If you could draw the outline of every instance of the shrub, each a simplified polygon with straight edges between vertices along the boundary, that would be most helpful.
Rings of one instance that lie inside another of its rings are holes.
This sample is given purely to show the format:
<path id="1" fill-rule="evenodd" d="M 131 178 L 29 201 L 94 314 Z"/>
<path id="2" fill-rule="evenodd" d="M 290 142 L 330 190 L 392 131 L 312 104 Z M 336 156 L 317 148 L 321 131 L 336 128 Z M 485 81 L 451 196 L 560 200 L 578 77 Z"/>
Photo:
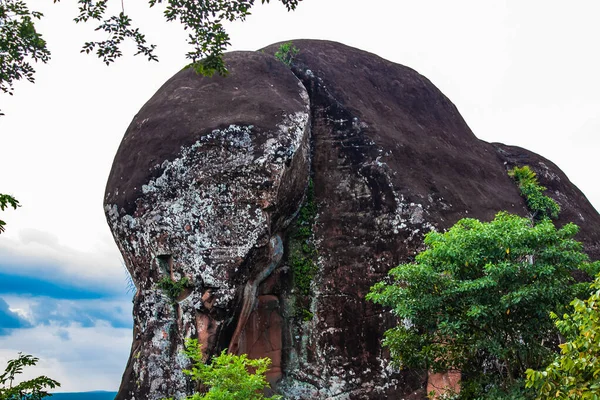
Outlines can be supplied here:
<path id="1" fill-rule="evenodd" d="M 295 57 L 299 53 L 299 49 L 294 46 L 292 42 L 288 42 L 283 44 L 282 44 L 274 55 L 278 60 L 282 62 L 288 66 L 292 66 L 291 65 Z"/>
<path id="2" fill-rule="evenodd" d="M 515 167 L 507 172 L 517 183 L 521 192 L 522 197 L 526 200 L 527 206 L 536 221 L 546 218 L 556 219 L 560 211 L 560 206 L 551 198 L 543 194 L 546 188 L 538 183 L 536 173 L 527 166 Z"/>
<path id="3" fill-rule="evenodd" d="M 265 375 L 271 363 L 270 358 L 248 359 L 246 354 L 239 355 L 229 354 L 224 350 L 217 356 L 212 358 L 209 364 L 203 364 L 201 348 L 196 339 L 187 339 L 184 353 L 192 360 L 192 369 L 182 371 L 191 377 L 193 381 L 200 383 L 208 389 L 204 394 L 197 393 L 187 398 L 189 400 L 248 400 L 279 399 L 281 396 L 265 397 L 263 391 L 270 387 Z"/>
<path id="4" fill-rule="evenodd" d="M 594 291 L 587 300 L 574 300 L 571 304 L 575 310 L 570 314 L 565 314 L 561 320 L 556 314 L 551 315 L 555 320 L 557 328 L 568 341 L 560 345 L 561 353 L 542 371 L 527 370 L 527 386 L 535 390 L 539 399 L 570 399 L 574 400 L 585 399 L 600 399 L 600 274 L 591 286 Z"/>
<path id="5" fill-rule="evenodd" d="M 391 308 L 402 324 L 385 332 L 384 345 L 390 348 L 392 360 L 402 367 L 423 368 L 435 371 L 458 370 L 462 371 L 461 398 L 471 398 L 496 392 L 500 394 L 523 389 L 522 378 L 527 368 L 538 368 L 547 363 L 554 350 L 554 345 L 549 339 L 556 330 L 548 313 L 561 311 L 571 298 L 581 290 L 580 284 L 574 284 L 570 273 L 575 269 L 598 270 L 600 265 L 589 263 L 580 243 L 572 239 L 579 229 L 571 223 L 558 230 L 548 218 L 534 225 L 529 219 L 501 212 L 489 224 L 473 219 L 462 219 L 445 233 L 430 232 L 425 238 L 426 249 L 418 254 L 414 262 L 400 265 L 389 272 L 389 281 L 381 282 L 372 287 L 366 299 Z"/>

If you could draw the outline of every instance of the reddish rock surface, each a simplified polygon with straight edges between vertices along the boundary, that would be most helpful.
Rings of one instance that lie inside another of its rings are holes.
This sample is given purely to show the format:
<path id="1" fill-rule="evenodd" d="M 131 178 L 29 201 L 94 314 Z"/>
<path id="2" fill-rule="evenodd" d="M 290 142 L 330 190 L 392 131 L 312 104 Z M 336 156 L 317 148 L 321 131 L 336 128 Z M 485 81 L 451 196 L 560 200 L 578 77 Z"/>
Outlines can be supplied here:
<path id="1" fill-rule="evenodd" d="M 271 360 L 271 367 L 267 375 L 267 379 L 273 386 L 281 379 L 282 375 L 281 351 L 283 347 L 282 340 L 283 325 L 284 321 L 281 312 L 280 302 L 278 296 L 272 295 L 259 295 L 255 311 L 251 315 L 242 334 L 241 343 L 239 350 L 241 354 L 245 353 L 251 358 L 256 358 L 269 357 Z"/>
<path id="2" fill-rule="evenodd" d="M 192 386 L 176 371 L 187 364 L 179 354 L 184 337 L 199 337 L 208 356 L 229 345 L 254 357 L 271 356 L 274 366 L 269 376 L 279 392 L 292 399 L 417 399 L 426 396 L 427 371 L 397 371 L 380 343 L 384 331 L 397 323 L 390 313 L 363 300 L 371 285 L 384 278 L 389 269 L 412 258 L 421 249 L 423 235 L 433 229 L 444 230 L 465 216 L 489 221 L 500 210 L 526 215 L 525 205 L 506 170 L 514 164 L 530 164 L 562 207 L 561 222 L 572 220 L 581 224 L 580 238 L 594 258 L 600 257 L 600 217 L 582 194 L 553 163 L 525 150 L 477 140 L 452 103 L 428 80 L 413 70 L 369 53 L 332 42 L 299 39 L 293 43 L 300 51 L 289 69 L 271 56 L 280 44 L 269 46 L 262 52 L 231 53 L 226 59 L 231 72 L 228 77 L 203 78 L 184 70 L 168 81 L 135 117 L 116 156 L 107 187 L 105 202 L 108 221 L 137 287 L 134 311 L 134 345 L 117 399 L 158 398 L 190 392 Z M 310 228 L 317 269 L 307 294 L 294 284 L 291 251 L 295 216 L 306 188 L 310 166 L 317 215 Z M 192 286 L 173 304 L 156 286 L 164 275 L 176 280 L 189 277 Z M 283 237 L 284 257 L 274 244 Z"/>
<path id="3" fill-rule="evenodd" d="M 461 371 L 449 371 L 437 373 L 430 372 L 428 373 L 427 388 L 427 392 L 430 397 L 433 392 L 433 399 L 439 399 L 446 395 L 456 393 L 460 393 L 460 389 Z"/>

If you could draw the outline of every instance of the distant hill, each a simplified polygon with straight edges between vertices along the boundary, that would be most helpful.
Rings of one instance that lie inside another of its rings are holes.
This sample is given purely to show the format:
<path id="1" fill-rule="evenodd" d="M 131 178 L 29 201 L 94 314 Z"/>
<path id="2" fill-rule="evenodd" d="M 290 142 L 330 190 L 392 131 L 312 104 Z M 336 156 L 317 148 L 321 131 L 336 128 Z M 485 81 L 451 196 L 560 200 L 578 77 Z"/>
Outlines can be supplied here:
<path id="1" fill-rule="evenodd" d="M 47 399 L 54 400 L 114 400 L 117 392 L 95 391 L 91 392 L 80 392 L 58 393 L 54 393 Z"/>

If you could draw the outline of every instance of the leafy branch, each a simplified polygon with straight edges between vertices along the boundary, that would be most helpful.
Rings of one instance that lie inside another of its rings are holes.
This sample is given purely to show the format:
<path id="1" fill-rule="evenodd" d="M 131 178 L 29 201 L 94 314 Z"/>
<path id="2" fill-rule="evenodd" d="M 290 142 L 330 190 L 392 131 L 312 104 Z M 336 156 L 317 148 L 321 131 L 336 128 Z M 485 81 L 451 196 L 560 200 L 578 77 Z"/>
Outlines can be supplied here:
<path id="1" fill-rule="evenodd" d="M 50 52 L 47 48 L 46 43 L 41 34 L 36 31 L 34 21 L 39 19 L 44 15 L 36 11 L 30 11 L 25 2 L 18 0 L 0 0 L 0 92 L 13 94 L 14 82 L 23 79 L 34 82 L 34 75 L 35 71 L 30 62 L 31 61 L 46 63 L 50 57 Z"/>
<path id="2" fill-rule="evenodd" d="M 18 200 L 17 200 L 13 197 L 9 195 L 4 194 L 0 194 L 0 211 L 3 211 L 7 208 L 11 207 L 16 210 L 20 205 Z M 0 220 L 0 233 L 4 232 L 6 223 L 2 220 Z"/>
<path id="3" fill-rule="evenodd" d="M 40 376 L 30 380 L 25 381 L 15 384 L 16 375 L 23 373 L 24 367 L 35 366 L 39 360 L 39 358 L 19 353 L 18 359 L 8 361 L 7 366 L 3 374 L 0 375 L 0 400 L 14 400 L 18 399 L 39 400 L 50 395 L 46 389 L 53 389 L 60 386 L 60 383 L 45 376 Z"/>
<path id="4" fill-rule="evenodd" d="M 187 42 L 193 48 L 186 55 L 195 71 L 206 76 L 216 74 L 227 75 L 227 68 L 223 60 L 223 53 L 230 44 L 230 37 L 224 27 L 225 22 L 243 21 L 251 14 L 250 10 L 254 5 L 256 0 L 148 0 L 149 8 L 165 3 L 164 16 L 167 22 L 175 21 L 181 23 L 189 33 Z M 47 63 L 51 57 L 45 41 L 35 27 L 35 20 L 41 19 L 42 13 L 30 10 L 23 0 L 0 0 L 0 91 L 12 95 L 14 82 L 23 79 L 34 82 L 34 70 L 31 61 Z M 143 55 L 150 61 L 158 61 L 155 51 L 156 45 L 147 42 L 145 34 L 135 27 L 132 19 L 125 11 L 123 0 L 121 0 L 121 11 L 112 15 L 108 12 L 108 0 L 78 0 L 78 13 L 74 19 L 75 23 L 98 22 L 95 30 L 107 33 L 107 39 L 96 41 L 86 41 L 80 52 L 96 54 L 107 66 L 123 56 L 122 45 L 128 41 L 134 42 L 137 50 L 135 55 Z M 301 0 L 278 0 L 290 11 L 294 10 Z M 261 4 L 269 3 L 269 0 L 261 0 Z"/>
<path id="5" fill-rule="evenodd" d="M 228 72 L 222 57 L 223 53 L 230 44 L 230 37 L 224 27 L 224 22 L 243 21 L 251 14 L 250 10 L 256 0 L 148 0 L 149 8 L 165 3 L 164 16 L 167 22 L 175 21 L 181 23 L 186 31 L 189 31 L 187 43 L 193 48 L 185 55 L 191 62 L 191 66 L 200 74 L 210 76 L 216 73 L 224 75 Z M 122 56 L 121 46 L 124 41 L 128 39 L 134 42 L 137 48 L 136 55 L 141 54 L 147 57 L 149 61 L 158 61 L 155 51 L 156 45 L 147 43 L 145 35 L 137 28 L 132 27 L 132 19 L 126 14 L 123 5 L 118 15 L 107 15 L 107 6 L 108 0 L 78 0 L 79 8 L 79 15 L 74 19 L 76 23 L 92 20 L 99 21 L 96 31 L 103 31 L 109 34 L 109 38 L 102 41 L 91 41 L 84 44 L 82 52 L 89 53 L 93 52 L 108 65 Z M 295 9 L 301 0 L 279 0 L 290 11 Z M 262 5 L 270 0 L 261 0 Z"/>
<path id="6" fill-rule="evenodd" d="M 592 293 L 587 300 L 574 299 L 571 303 L 574 311 L 570 314 L 565 314 L 562 319 L 555 314 L 551 314 L 558 329 L 568 341 L 560 345 L 561 352 L 543 371 L 527 370 L 527 387 L 533 388 L 537 394 L 537 398 L 546 400 L 559 398 L 572 400 L 600 398 L 600 339 L 600 274 L 591 285 Z"/>

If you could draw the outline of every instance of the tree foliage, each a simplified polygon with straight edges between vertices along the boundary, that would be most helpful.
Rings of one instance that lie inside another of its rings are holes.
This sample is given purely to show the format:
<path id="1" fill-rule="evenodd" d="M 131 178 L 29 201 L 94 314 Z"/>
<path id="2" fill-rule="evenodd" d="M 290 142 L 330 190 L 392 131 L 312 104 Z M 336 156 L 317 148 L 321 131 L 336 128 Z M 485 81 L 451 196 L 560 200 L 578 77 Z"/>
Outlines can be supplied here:
<path id="1" fill-rule="evenodd" d="M 18 200 L 17 200 L 13 197 L 9 195 L 3 194 L 0 193 L 0 211 L 4 211 L 7 208 L 11 207 L 15 209 L 20 206 Z M 2 220 L 0 220 L 0 233 L 4 232 L 6 223 Z"/>
<path id="2" fill-rule="evenodd" d="M 193 364 L 191 370 L 182 371 L 191 377 L 193 381 L 200 383 L 209 389 L 204 394 L 196 393 L 186 399 L 191 400 L 261 400 L 266 398 L 263 393 L 264 389 L 270 387 L 265 375 L 271 363 L 270 358 L 249 359 L 246 354 L 239 355 L 228 354 L 225 350 L 219 355 L 211 359 L 210 363 L 205 364 L 202 359 L 201 349 L 196 339 L 191 339 L 186 342 L 185 354 L 191 359 Z M 269 399 L 279 399 L 279 396 L 274 396 Z"/>
<path id="3" fill-rule="evenodd" d="M 42 17 L 41 13 L 34 11 L 30 11 L 25 2 L 20 0 L 0 0 L 0 91 L 12 95 L 14 82 L 23 79 L 34 82 L 34 71 L 30 61 L 40 61 L 46 63 L 49 59 L 50 53 L 43 38 L 35 29 L 34 21 Z"/>
<path id="4" fill-rule="evenodd" d="M 527 386 L 535 389 L 539 399 L 570 399 L 575 400 L 600 398 L 600 274 L 591 286 L 593 291 L 592 295 L 586 300 L 575 299 L 571 304 L 574 310 L 571 314 L 565 314 L 562 319 L 553 314 L 558 329 L 567 340 L 567 343 L 560 344 L 561 352 L 550 365 L 542 371 L 527 370 Z"/>
<path id="5" fill-rule="evenodd" d="M 223 23 L 239 20 L 244 21 L 249 15 L 256 0 L 149 0 L 148 5 L 152 8 L 158 5 L 164 5 L 164 16 L 167 22 L 180 22 L 188 33 L 188 43 L 192 48 L 186 55 L 197 72 L 204 75 L 227 74 L 227 69 L 222 58 L 223 53 L 230 44 L 230 38 Z M 34 82 L 34 70 L 30 61 L 48 62 L 50 53 L 42 36 L 36 30 L 34 21 L 43 17 L 42 13 L 30 10 L 23 0 L 0 0 L 0 91 L 12 94 L 13 82 L 24 78 Z M 108 65 L 123 55 L 121 46 L 127 41 L 133 42 L 137 49 L 136 55 L 141 54 L 151 61 L 157 61 L 156 46 L 147 42 L 145 34 L 136 27 L 133 20 L 125 11 L 125 1 L 121 1 L 120 13 L 108 13 L 109 0 L 77 0 L 78 12 L 74 19 L 76 23 L 96 22 L 96 31 L 106 32 L 106 39 L 98 41 L 89 41 L 84 43 L 81 52 L 94 53 Z M 295 9 L 301 0 L 278 0 L 290 11 Z M 263 5 L 271 0 L 259 0 Z"/>
<path id="6" fill-rule="evenodd" d="M 536 174 L 528 165 L 521 167 L 515 167 L 508 172 L 511 177 L 517 182 L 522 196 L 526 201 L 528 209 L 530 210 L 535 220 L 540 220 L 546 218 L 556 219 L 560 211 L 560 206 L 551 198 L 542 194 L 547 188 L 539 184 Z"/>
<path id="7" fill-rule="evenodd" d="M 31 400 L 38 400 L 43 398 L 49 396 L 47 389 L 53 389 L 60 386 L 60 383 L 45 376 L 41 376 L 15 384 L 16 375 L 23 373 L 24 367 L 35 366 L 39 359 L 30 355 L 25 355 L 20 352 L 18 358 L 8 361 L 7 366 L 4 372 L 0 377 L 0 400 L 20 400 L 24 399 Z"/>
<path id="8" fill-rule="evenodd" d="M 574 283 L 570 272 L 580 268 L 590 272 L 600 268 L 599 263 L 589 263 L 580 243 L 572 239 L 579 229 L 570 223 L 558 230 L 548 218 L 535 225 L 528 219 L 500 212 L 493 221 L 486 223 L 473 219 L 462 219 L 445 233 L 430 232 L 425 238 L 426 249 L 417 255 L 414 262 L 400 265 L 389 272 L 389 280 L 374 285 L 366 298 L 379 304 L 390 307 L 402 324 L 385 332 L 384 345 L 390 348 L 392 359 L 402 367 L 423 368 L 439 371 L 458 369 L 462 371 L 461 395 L 466 398 L 498 389 L 511 390 L 528 368 L 538 368 L 546 364 L 553 353 L 555 345 L 549 338 L 556 338 L 554 325 L 548 313 L 563 311 L 565 304 L 582 291 L 581 285 Z"/>

